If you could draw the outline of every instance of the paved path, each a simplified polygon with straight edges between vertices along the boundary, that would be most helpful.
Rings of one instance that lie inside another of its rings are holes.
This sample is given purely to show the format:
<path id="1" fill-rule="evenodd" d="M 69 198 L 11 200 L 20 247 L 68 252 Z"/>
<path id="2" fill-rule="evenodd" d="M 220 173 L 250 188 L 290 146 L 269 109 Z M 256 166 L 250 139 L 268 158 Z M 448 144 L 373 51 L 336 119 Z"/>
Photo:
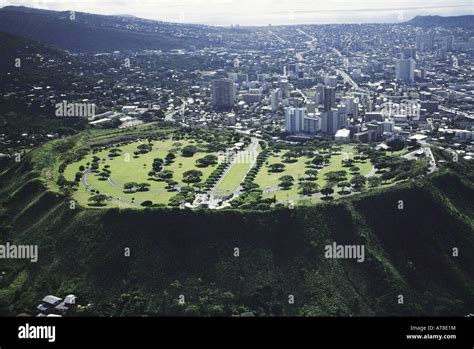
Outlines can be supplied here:
<path id="1" fill-rule="evenodd" d="M 86 170 L 81 178 L 81 182 L 84 187 L 90 192 L 92 193 L 93 188 L 91 187 L 87 181 L 87 176 L 94 172 L 89 169 L 87 170 Z M 106 195 L 112 200 L 127 203 L 139 205 L 136 203 L 132 202 L 132 200 L 127 200 L 119 198 L 107 194 L 103 194 Z"/>

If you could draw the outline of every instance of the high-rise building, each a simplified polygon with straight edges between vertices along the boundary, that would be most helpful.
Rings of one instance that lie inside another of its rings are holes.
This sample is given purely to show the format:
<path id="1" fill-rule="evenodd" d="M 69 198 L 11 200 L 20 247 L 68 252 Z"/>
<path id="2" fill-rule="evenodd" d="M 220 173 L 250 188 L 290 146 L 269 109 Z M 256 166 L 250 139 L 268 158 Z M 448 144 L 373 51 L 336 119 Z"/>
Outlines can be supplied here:
<path id="1" fill-rule="evenodd" d="M 279 81 L 279 87 L 281 92 L 281 96 L 284 100 L 285 99 L 290 97 L 290 89 L 288 80 L 284 79 Z"/>
<path id="2" fill-rule="evenodd" d="M 384 131 L 384 123 L 382 122 L 378 122 L 376 123 L 371 123 L 366 125 L 370 135 L 371 132 L 369 131 L 372 131 L 373 137 L 371 140 L 375 140 L 374 141 L 380 138 Z"/>
<path id="3" fill-rule="evenodd" d="M 315 102 L 319 105 L 324 103 L 324 85 L 320 84 L 318 84 L 315 88 L 316 92 L 314 98 Z"/>
<path id="4" fill-rule="evenodd" d="M 281 94 L 280 90 L 279 88 L 272 91 L 271 96 L 271 110 L 274 112 L 278 110 Z"/>
<path id="5" fill-rule="evenodd" d="M 219 108 L 225 108 L 232 107 L 235 101 L 236 97 L 236 89 L 234 81 L 230 79 L 224 79 L 212 80 L 212 106 Z"/>
<path id="6" fill-rule="evenodd" d="M 320 118 L 316 116 L 312 115 L 308 115 L 308 116 L 304 118 L 304 130 L 306 133 L 315 134 L 320 131 Z"/>
<path id="7" fill-rule="evenodd" d="M 299 71 L 299 64 L 297 63 L 293 64 L 288 64 L 286 71 L 287 76 L 293 77 L 298 75 Z"/>
<path id="8" fill-rule="evenodd" d="M 246 103 L 249 104 L 257 103 L 261 101 L 263 97 L 262 94 L 262 89 L 260 88 L 256 88 L 252 89 L 249 89 L 249 91 L 248 93 L 243 95 L 243 98 Z"/>
<path id="9" fill-rule="evenodd" d="M 314 102 L 308 102 L 307 101 L 306 106 L 307 113 L 315 113 L 316 109 L 316 103 Z"/>
<path id="10" fill-rule="evenodd" d="M 410 83 L 414 81 L 414 76 L 415 62 L 414 60 L 410 58 L 411 59 L 398 59 L 396 62 L 396 80 Z"/>
<path id="11" fill-rule="evenodd" d="M 330 111 L 325 111 L 321 112 L 321 129 L 322 133 L 329 135 L 334 135 L 340 127 L 339 120 L 339 114 L 337 110 L 332 110 Z"/>
<path id="12" fill-rule="evenodd" d="M 392 121 L 391 121 L 388 120 L 383 122 L 383 132 L 387 132 L 391 133 L 395 131 L 394 130 L 395 123 Z"/>
<path id="13" fill-rule="evenodd" d="M 305 108 L 299 108 L 289 107 L 285 109 L 285 126 L 288 133 L 297 133 L 304 132 L 304 121 L 306 110 Z"/>
<path id="14" fill-rule="evenodd" d="M 335 88 L 329 87 L 325 87 L 323 93 L 323 97 L 324 111 L 331 111 L 332 108 L 335 107 L 336 99 L 336 92 Z"/>
<path id="15" fill-rule="evenodd" d="M 343 102 L 346 107 L 346 110 L 348 115 L 352 115 L 355 118 L 359 117 L 358 116 L 358 103 L 355 102 L 355 98 L 353 97 L 345 97 Z"/>
<path id="16" fill-rule="evenodd" d="M 452 36 L 447 36 L 446 39 L 446 49 L 449 53 L 449 51 L 453 51 L 454 47 L 454 36 L 450 35 Z"/>

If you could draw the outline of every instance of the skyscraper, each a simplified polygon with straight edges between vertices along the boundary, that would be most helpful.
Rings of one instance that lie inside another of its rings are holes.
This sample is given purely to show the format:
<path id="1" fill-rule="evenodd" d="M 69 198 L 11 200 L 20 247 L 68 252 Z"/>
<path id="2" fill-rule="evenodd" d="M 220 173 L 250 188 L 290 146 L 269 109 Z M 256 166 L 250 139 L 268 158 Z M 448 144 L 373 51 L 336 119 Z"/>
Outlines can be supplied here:
<path id="1" fill-rule="evenodd" d="M 305 108 L 299 108 L 289 107 L 285 109 L 285 126 L 288 133 L 295 133 L 304 132 L 304 121 L 306 110 Z"/>
<path id="2" fill-rule="evenodd" d="M 338 129 L 338 112 L 336 111 L 322 111 L 321 114 L 320 118 L 321 122 L 321 129 L 322 133 L 326 134 L 331 135 L 335 134 Z"/>
<path id="3" fill-rule="evenodd" d="M 214 107 L 221 108 L 227 108 L 232 107 L 235 101 L 236 97 L 236 88 L 233 80 L 225 78 L 226 79 L 221 79 L 212 81 L 212 103 Z"/>
<path id="4" fill-rule="evenodd" d="M 414 81 L 414 76 L 415 62 L 414 60 L 410 58 L 411 59 L 398 59 L 396 62 L 396 80 L 397 80 L 410 83 Z"/>
<path id="5" fill-rule="evenodd" d="M 449 53 L 449 51 L 453 51 L 454 45 L 454 36 L 450 35 L 452 36 L 447 36 L 446 39 L 446 49 Z"/>
<path id="6" fill-rule="evenodd" d="M 358 101 L 356 104 L 356 99 L 353 97 L 347 97 L 345 98 L 344 99 L 344 103 L 346 107 L 347 113 L 349 115 L 351 115 L 356 118 L 358 117 Z"/>
<path id="7" fill-rule="evenodd" d="M 323 99 L 324 107 L 324 111 L 331 111 L 331 108 L 335 107 L 336 97 L 335 91 L 336 92 L 335 88 L 329 87 L 325 87 L 323 93 Z"/>
<path id="8" fill-rule="evenodd" d="M 290 89 L 288 80 L 284 79 L 281 79 L 279 82 L 279 86 L 281 93 L 281 98 L 284 99 L 289 98 L 290 96 Z"/>
<path id="9" fill-rule="evenodd" d="M 318 104 L 323 104 L 324 100 L 324 85 L 320 84 L 318 84 L 315 88 L 316 92 L 314 97 L 314 101 Z"/>
<path id="10" fill-rule="evenodd" d="M 271 110 L 274 112 L 278 110 L 279 103 L 280 101 L 280 97 L 281 93 L 279 88 L 278 88 L 271 92 Z"/>

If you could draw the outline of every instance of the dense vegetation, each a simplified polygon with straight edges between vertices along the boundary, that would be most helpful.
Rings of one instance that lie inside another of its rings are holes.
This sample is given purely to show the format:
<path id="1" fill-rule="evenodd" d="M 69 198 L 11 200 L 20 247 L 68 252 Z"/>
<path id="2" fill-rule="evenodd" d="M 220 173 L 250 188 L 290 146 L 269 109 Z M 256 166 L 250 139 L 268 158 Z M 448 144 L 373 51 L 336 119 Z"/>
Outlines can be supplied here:
<path id="1" fill-rule="evenodd" d="M 61 48 L 74 52 L 107 52 L 128 50 L 133 51 L 149 49 L 150 50 L 166 50 L 189 47 L 200 44 L 199 40 L 191 40 L 152 30 L 160 28 L 160 22 L 151 23 L 141 19 L 110 16 L 104 16 L 81 13 L 75 14 L 75 18 L 71 20 L 69 11 L 62 12 L 31 9 L 9 6 L 0 10 L 0 31 L 30 38 L 35 40 L 44 41 Z M 138 26 L 143 29 L 139 31 L 129 30 L 129 26 Z"/>
<path id="2" fill-rule="evenodd" d="M 42 168 L 54 165 L 55 157 L 82 140 L 77 136 L 68 144 L 49 144 L 32 152 L 21 162 L 10 167 L 0 178 L 1 215 L 0 242 L 35 243 L 39 244 L 39 261 L 35 263 L 10 260 L 2 262 L 0 284 L 0 315 L 14 315 L 24 312 L 32 314 L 40 299 L 47 294 L 62 296 L 72 293 L 79 296 L 80 304 L 92 304 L 77 310 L 79 315 L 237 315 L 247 311 L 260 315 L 460 315 L 471 312 L 474 305 L 474 247 L 473 230 L 474 208 L 472 179 L 461 173 L 472 174 L 472 166 L 464 161 L 450 165 L 429 178 L 363 194 L 349 199 L 315 206 L 265 211 L 237 210 L 220 211 L 167 209 L 135 210 L 70 208 L 69 202 L 43 179 Z M 324 259 L 324 246 L 335 241 L 340 244 L 366 244 L 365 262 Z M 452 247 L 459 247 L 459 257 L 452 257 Z M 404 210 L 398 210 L 399 199 L 404 201 Z M 404 304 L 398 304 L 398 295 L 404 295 Z M 288 303 L 289 295 L 294 295 L 295 304 Z M 179 304 L 180 294 L 185 296 L 185 304 Z M 130 257 L 125 256 L 126 247 L 130 248 Z"/>

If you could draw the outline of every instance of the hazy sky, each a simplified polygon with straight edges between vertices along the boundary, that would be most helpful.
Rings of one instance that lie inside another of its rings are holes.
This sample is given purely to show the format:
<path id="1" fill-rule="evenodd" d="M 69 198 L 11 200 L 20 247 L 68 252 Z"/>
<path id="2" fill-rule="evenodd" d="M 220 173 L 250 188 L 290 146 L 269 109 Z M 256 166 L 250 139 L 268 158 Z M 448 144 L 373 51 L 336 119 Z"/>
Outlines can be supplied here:
<path id="1" fill-rule="evenodd" d="M 18 5 L 55 10 L 73 10 L 101 14 L 128 14 L 140 17 L 175 22 L 198 23 L 216 25 L 228 25 L 232 24 L 249 25 L 314 23 L 350 23 L 373 22 L 396 22 L 408 20 L 417 15 L 453 15 L 474 14 L 474 0 L 298 0 L 77 0 L 73 1 L 63 0 L 0 0 L 0 7 L 8 5 Z"/>

